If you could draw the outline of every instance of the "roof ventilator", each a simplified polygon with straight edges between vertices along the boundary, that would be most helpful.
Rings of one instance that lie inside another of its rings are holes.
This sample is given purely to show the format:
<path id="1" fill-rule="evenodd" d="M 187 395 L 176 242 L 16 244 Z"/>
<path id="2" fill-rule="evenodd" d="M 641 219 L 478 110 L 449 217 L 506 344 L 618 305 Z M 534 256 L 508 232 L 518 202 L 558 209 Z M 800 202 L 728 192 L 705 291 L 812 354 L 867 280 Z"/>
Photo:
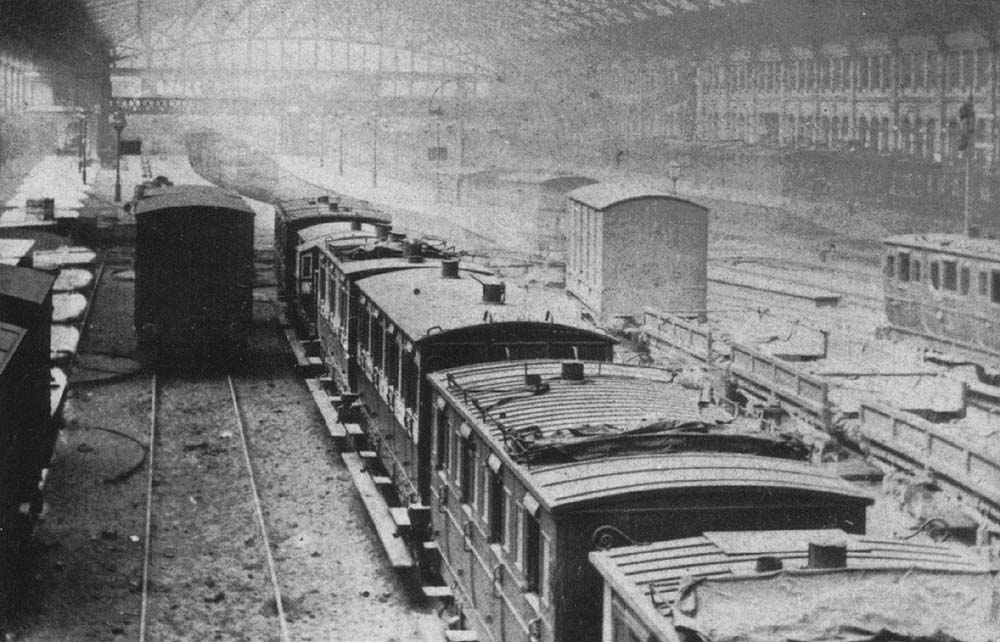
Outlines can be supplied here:
<path id="1" fill-rule="evenodd" d="M 387 225 L 376 225 L 376 235 L 377 241 L 384 242 L 388 240 L 390 234 L 391 226 Z"/>
<path id="2" fill-rule="evenodd" d="M 360 220 L 359 219 L 355 219 L 351 221 L 350 228 L 353 231 L 360 231 L 362 228 L 362 224 Z"/>
<path id="3" fill-rule="evenodd" d="M 780 558 L 772 556 L 761 556 L 756 559 L 756 571 L 759 573 L 775 572 L 783 569 L 783 562 Z"/>
<path id="4" fill-rule="evenodd" d="M 808 558 L 807 569 L 835 569 L 847 567 L 847 546 L 845 541 L 829 541 L 827 542 L 810 542 L 808 548 Z"/>
<path id="5" fill-rule="evenodd" d="M 330 201 L 330 196 L 327 194 L 323 195 L 321 195 L 317 197 L 316 201 L 319 203 L 329 203 Z"/>
<path id="6" fill-rule="evenodd" d="M 584 379 L 584 364 L 579 361 L 567 361 L 561 363 L 561 377 L 564 381 L 571 382 L 582 382 Z"/>
<path id="7" fill-rule="evenodd" d="M 333 202 L 329 202 L 328 205 L 328 211 L 332 212 L 336 212 L 340 211 L 339 203 L 335 201 Z"/>
<path id="8" fill-rule="evenodd" d="M 405 242 L 403 248 L 403 258 L 410 263 L 419 263 L 423 262 L 424 258 L 422 254 L 422 245 L 419 241 Z"/>
<path id="9" fill-rule="evenodd" d="M 490 304 L 501 304 L 505 303 L 505 283 L 482 283 L 482 302 Z"/>
<path id="10" fill-rule="evenodd" d="M 404 233 L 393 232 L 389 231 L 388 234 L 388 238 L 390 241 L 399 243 L 405 241 L 406 237 Z"/>
<path id="11" fill-rule="evenodd" d="M 459 259 L 443 259 L 441 263 L 441 274 L 442 278 L 455 279 L 459 278 Z"/>

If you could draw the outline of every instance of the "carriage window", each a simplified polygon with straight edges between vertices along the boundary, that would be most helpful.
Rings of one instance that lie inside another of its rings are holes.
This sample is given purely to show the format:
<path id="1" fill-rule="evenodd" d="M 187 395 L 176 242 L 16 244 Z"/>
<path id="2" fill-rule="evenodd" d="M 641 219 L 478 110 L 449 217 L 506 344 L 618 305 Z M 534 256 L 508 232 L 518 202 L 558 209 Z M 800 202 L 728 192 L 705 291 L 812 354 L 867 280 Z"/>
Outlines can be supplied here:
<path id="1" fill-rule="evenodd" d="M 917 282 L 921 282 L 921 264 L 919 260 L 912 260 L 912 266 L 911 273 L 912 281 Z"/>
<path id="2" fill-rule="evenodd" d="M 359 343 L 362 349 L 366 350 L 370 350 L 369 323 L 369 316 L 363 311 L 357 318 L 358 320 L 358 337 Z"/>
<path id="3" fill-rule="evenodd" d="M 449 468 L 449 455 L 451 432 L 447 414 L 445 410 L 436 409 L 435 416 L 436 442 L 436 465 L 438 470 Z"/>
<path id="4" fill-rule="evenodd" d="M 372 318 L 370 326 L 371 332 L 371 354 L 373 366 L 381 371 L 382 363 L 384 339 L 383 329 L 380 322 L 376 318 Z"/>
<path id="5" fill-rule="evenodd" d="M 910 279 L 910 255 L 905 253 L 899 253 L 898 259 L 899 263 L 898 268 L 899 279 L 904 282 L 908 282 Z"/>
<path id="6" fill-rule="evenodd" d="M 965 295 L 969 294 L 970 286 L 970 268 L 963 266 L 960 270 L 959 284 L 960 288 L 960 292 Z"/>
<path id="7" fill-rule="evenodd" d="M 391 334 L 386 333 L 385 338 L 385 372 L 388 384 L 395 387 L 399 385 L 400 353 L 400 347 L 395 337 Z"/>
<path id="8" fill-rule="evenodd" d="M 516 505 L 512 498 L 510 488 L 503 488 L 504 495 L 505 515 L 505 527 L 503 531 L 503 548 L 508 552 L 515 550 L 517 538 L 515 527 L 516 525 L 515 515 L 516 511 Z"/>
<path id="9" fill-rule="evenodd" d="M 890 254 L 886 256 L 885 266 L 884 270 L 885 276 L 889 278 L 893 278 L 895 273 L 895 256 Z"/>
<path id="10" fill-rule="evenodd" d="M 938 262 L 935 261 L 930 263 L 930 277 L 932 286 L 935 290 L 940 288 L 940 270 Z"/>
<path id="11" fill-rule="evenodd" d="M 992 282 L 991 299 L 993 303 L 1000 303 L 1000 270 L 992 270 Z"/>
<path id="12" fill-rule="evenodd" d="M 327 286 L 327 273 L 324 265 L 320 262 L 318 279 L 319 285 L 319 295 L 321 302 L 326 302 Z"/>
<path id="13" fill-rule="evenodd" d="M 469 504 L 474 496 L 475 462 L 475 445 L 471 438 L 461 440 L 461 465 L 460 478 L 461 500 L 463 504 Z"/>
<path id="14" fill-rule="evenodd" d="M 304 254 L 301 256 L 300 275 L 302 279 L 311 279 L 313 272 L 313 257 L 308 254 Z"/>
<path id="15" fill-rule="evenodd" d="M 540 524 L 536 517 L 524 510 L 524 550 L 526 591 L 540 593 L 542 574 L 542 567 L 544 563 L 544 554 Z"/>
<path id="16" fill-rule="evenodd" d="M 957 289 L 957 263 L 954 261 L 943 261 L 943 285 L 945 289 L 953 291 Z"/>
<path id="17" fill-rule="evenodd" d="M 417 393 L 419 382 L 419 376 L 417 367 L 412 355 L 404 351 L 402 354 L 402 371 L 401 384 L 403 399 L 406 406 L 415 411 L 417 407 Z"/>
<path id="18" fill-rule="evenodd" d="M 509 495 L 504 489 L 502 475 L 490 469 L 488 473 L 489 483 L 489 497 L 488 501 L 489 507 L 488 521 L 489 525 L 489 542 L 500 542 L 504 535 L 505 517 Z"/>

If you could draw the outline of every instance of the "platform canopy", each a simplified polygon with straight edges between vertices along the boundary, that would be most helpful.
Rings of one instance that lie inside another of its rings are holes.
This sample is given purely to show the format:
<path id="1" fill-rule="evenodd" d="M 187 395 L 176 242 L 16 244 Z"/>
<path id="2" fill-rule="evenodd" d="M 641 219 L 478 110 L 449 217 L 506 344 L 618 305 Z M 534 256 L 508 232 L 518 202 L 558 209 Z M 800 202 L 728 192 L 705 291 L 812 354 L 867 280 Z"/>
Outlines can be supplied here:
<path id="1" fill-rule="evenodd" d="M 425 0 L 417 3 L 400 0 L 213 0 L 82 0 L 96 24 L 122 55 L 135 50 L 204 42 L 259 38 L 272 34 L 283 34 L 290 40 L 323 36 L 358 43 L 376 43 L 480 59 L 489 66 L 492 58 L 530 57 L 537 47 L 554 38 L 652 19 L 731 8 L 749 4 L 756 0 Z"/>

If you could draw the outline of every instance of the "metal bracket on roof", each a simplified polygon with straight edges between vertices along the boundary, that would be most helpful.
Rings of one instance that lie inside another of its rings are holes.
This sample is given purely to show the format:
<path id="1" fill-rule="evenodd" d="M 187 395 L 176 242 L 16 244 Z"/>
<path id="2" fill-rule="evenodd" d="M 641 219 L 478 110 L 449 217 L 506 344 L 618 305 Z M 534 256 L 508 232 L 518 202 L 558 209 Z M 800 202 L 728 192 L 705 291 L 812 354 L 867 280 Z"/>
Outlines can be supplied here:
<path id="1" fill-rule="evenodd" d="M 641 545 L 647 543 L 635 540 L 617 528 L 610 525 L 603 525 L 594 530 L 591 539 L 593 547 L 598 550 L 609 550 L 616 545 L 616 539 L 619 540 L 618 545 Z"/>

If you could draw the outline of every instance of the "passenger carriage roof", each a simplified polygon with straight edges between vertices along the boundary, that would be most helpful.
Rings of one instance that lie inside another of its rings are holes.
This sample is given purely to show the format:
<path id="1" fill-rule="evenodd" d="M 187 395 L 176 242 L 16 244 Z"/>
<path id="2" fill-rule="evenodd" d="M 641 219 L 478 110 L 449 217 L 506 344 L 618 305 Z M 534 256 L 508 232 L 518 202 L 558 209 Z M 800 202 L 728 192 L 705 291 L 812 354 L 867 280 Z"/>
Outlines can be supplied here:
<path id="1" fill-rule="evenodd" d="M 885 239 L 883 244 L 957 255 L 986 260 L 992 262 L 1000 262 L 1000 239 L 971 238 L 958 234 L 906 234 L 892 236 Z"/>
<path id="2" fill-rule="evenodd" d="M 590 553 L 590 559 L 617 596 L 654 631 L 671 630 L 673 624 L 707 626 L 713 631 L 703 631 L 717 641 L 774 639 L 776 625 L 781 627 L 780 639 L 844 639 L 839 635 L 818 635 L 809 627 L 847 626 L 851 617 L 868 619 L 861 628 L 874 631 L 915 624 L 924 618 L 932 628 L 949 619 L 960 627 L 989 616 L 990 584 L 997 571 L 972 551 L 955 546 L 848 534 L 838 530 L 800 530 L 792 531 L 707 532 L 703 536 L 622 547 Z M 846 569 L 805 570 L 810 543 L 846 545 Z M 757 572 L 758 558 L 776 558 L 782 562 L 782 571 Z M 712 626 L 720 611 L 740 631 L 722 631 Z M 678 599 L 695 588 L 697 599 L 682 601 L 683 609 L 673 610 Z M 878 601 L 883 596 L 889 601 L 888 609 L 880 613 Z M 743 617 L 746 608 L 760 617 Z M 912 578 L 911 588 L 905 585 L 907 578 Z M 797 608 L 787 609 L 791 599 Z"/>
<path id="3" fill-rule="evenodd" d="M 16 352 L 17 349 L 27 332 L 24 328 L 11 324 L 0 322 L 0 375 L 4 372 Z M 6 412 L 4 409 L 0 408 L 0 412 Z"/>
<path id="4" fill-rule="evenodd" d="M 305 246 L 314 247 L 328 241 L 332 242 L 357 243 L 367 243 L 372 241 L 377 237 L 371 232 L 360 230 L 351 230 L 344 221 L 322 223 L 302 229 L 297 234 L 299 242 L 296 248 L 300 251 L 309 248 Z"/>
<path id="5" fill-rule="evenodd" d="M 177 208 L 203 207 L 225 209 L 239 211 L 246 214 L 253 215 L 253 211 L 238 194 L 212 186 L 190 185 L 176 185 L 149 190 L 143 198 L 137 202 L 135 215 L 156 213 Z"/>
<path id="6" fill-rule="evenodd" d="M 51 290 L 57 278 L 55 274 L 34 269 L 4 265 L 0 265 L 0 295 L 7 296 L 37 304 L 42 303 Z"/>
<path id="7" fill-rule="evenodd" d="M 567 296 L 538 288 L 527 289 L 519 286 L 506 285 L 506 304 L 483 303 L 483 281 L 496 283 L 496 280 L 463 268 L 459 278 L 443 278 L 439 270 L 401 270 L 370 276 L 358 282 L 363 293 L 399 328 L 414 341 L 427 337 L 429 329 L 434 328 L 436 334 L 461 328 L 482 325 L 488 322 L 495 323 L 522 321 L 542 322 L 548 319 L 558 325 L 592 332 L 597 339 L 613 340 L 602 331 L 581 321 L 579 309 Z"/>
<path id="8" fill-rule="evenodd" d="M 699 410 L 700 391 L 674 382 L 675 373 L 659 369 L 586 361 L 584 382 L 562 380 L 560 361 L 541 360 L 480 364 L 441 371 L 428 375 L 435 387 L 466 416 L 468 423 L 490 442 L 494 450 L 521 475 L 549 508 L 596 501 L 622 494 L 696 487 L 765 487 L 825 493 L 855 501 L 872 503 L 868 495 L 846 482 L 802 461 L 720 452 L 666 453 L 661 446 L 615 447 L 614 440 L 621 436 L 606 432 L 608 426 L 623 432 L 638 431 L 627 437 L 637 438 L 642 428 L 662 419 L 680 424 L 725 422 L 731 414 L 713 404 Z M 520 447 L 510 436 L 532 432 L 535 445 L 551 440 L 555 447 L 574 455 L 573 448 L 583 442 L 594 442 L 598 458 L 586 458 L 583 452 L 574 463 L 521 463 Z M 719 430 L 741 440 L 761 436 L 756 422 L 738 421 Z M 535 390 L 525 384 L 525 374 L 539 375 L 544 387 Z M 670 433 L 653 431 L 654 443 Z M 605 439 L 590 439 L 591 434 Z"/>
<path id="9" fill-rule="evenodd" d="M 598 210 L 603 210 L 616 204 L 627 201 L 643 198 L 653 198 L 670 200 L 694 206 L 707 211 L 705 207 L 696 203 L 683 199 L 678 198 L 671 194 L 636 185 L 612 183 L 596 183 L 572 190 L 566 195 L 571 199 L 582 203 Z"/>
<path id="10" fill-rule="evenodd" d="M 318 194 L 313 196 L 277 200 L 275 204 L 286 220 L 295 220 L 299 218 L 320 217 L 328 216 L 345 220 L 351 220 L 360 219 L 364 222 L 375 224 L 391 224 L 391 218 L 388 214 L 376 209 L 367 201 L 335 194 L 325 194 L 329 199 L 325 202 L 319 200 L 322 195 Z M 335 205 L 338 209 L 331 209 L 331 205 Z"/>

